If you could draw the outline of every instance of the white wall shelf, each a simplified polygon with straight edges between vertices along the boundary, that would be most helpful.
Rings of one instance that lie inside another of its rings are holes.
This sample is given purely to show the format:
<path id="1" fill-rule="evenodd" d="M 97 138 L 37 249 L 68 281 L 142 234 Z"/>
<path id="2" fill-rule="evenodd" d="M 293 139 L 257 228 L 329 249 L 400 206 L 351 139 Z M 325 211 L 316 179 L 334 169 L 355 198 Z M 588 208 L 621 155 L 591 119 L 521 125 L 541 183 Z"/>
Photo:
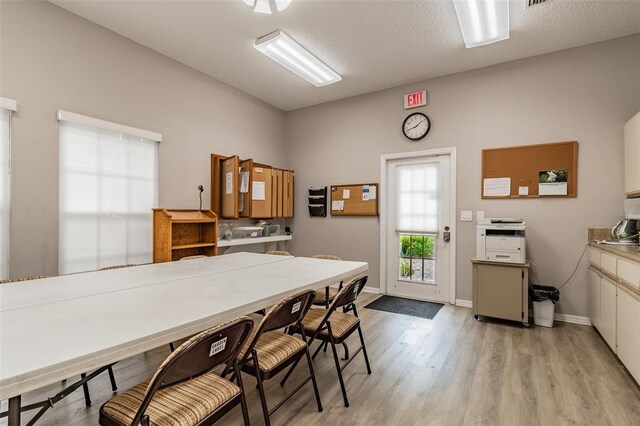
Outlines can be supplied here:
<path id="1" fill-rule="evenodd" d="M 265 243 L 270 243 L 274 242 L 291 240 L 293 235 L 279 235 L 277 236 L 264 237 L 250 238 L 241 238 L 229 240 L 218 240 L 218 247 L 227 247 L 245 245 Z"/>

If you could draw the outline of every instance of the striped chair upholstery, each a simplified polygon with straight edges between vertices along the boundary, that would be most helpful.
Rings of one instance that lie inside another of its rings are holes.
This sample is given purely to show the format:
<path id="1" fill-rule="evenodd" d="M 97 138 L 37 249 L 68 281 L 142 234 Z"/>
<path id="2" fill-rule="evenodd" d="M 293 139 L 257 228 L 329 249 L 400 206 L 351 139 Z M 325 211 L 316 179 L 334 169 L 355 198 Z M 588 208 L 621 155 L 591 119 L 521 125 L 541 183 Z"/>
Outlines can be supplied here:
<path id="1" fill-rule="evenodd" d="M 314 290 L 304 290 L 282 300 L 272 307 L 266 314 L 239 354 L 238 359 L 242 371 L 255 377 L 257 382 L 265 425 L 270 426 L 270 415 L 281 406 L 307 383 L 312 380 L 318 411 L 323 411 L 312 362 L 301 321 L 311 306 L 315 294 Z M 267 404 L 263 381 L 270 379 L 289 366 L 288 377 L 301 359 L 306 356 L 310 374 L 301 383 L 270 410 Z M 286 328 L 301 330 L 302 338 L 292 336 L 281 331 Z"/>
<path id="2" fill-rule="evenodd" d="M 149 424 L 155 426 L 163 426 L 168 425 L 177 426 L 196 425 L 203 421 L 206 417 L 240 394 L 241 390 L 238 386 L 212 372 L 161 390 L 156 392 L 145 412 L 150 418 Z M 144 399 L 150 380 L 147 380 L 118 395 L 105 404 L 102 409 L 105 415 L 117 421 L 117 424 L 131 425 L 138 410 Z"/>
<path id="3" fill-rule="evenodd" d="M 266 253 L 267 254 L 272 255 L 289 256 L 293 256 L 288 251 L 280 250 L 271 250 Z"/>
<path id="4" fill-rule="evenodd" d="M 269 372 L 273 370 L 293 356 L 304 350 L 306 346 L 304 342 L 300 339 L 284 333 L 280 331 L 271 331 L 262 334 L 254 347 L 258 355 L 260 371 Z M 255 336 L 255 330 L 241 351 L 239 355 L 240 360 L 244 356 L 252 341 Z"/>
<path id="5" fill-rule="evenodd" d="M 116 396 L 102 406 L 100 410 L 100 424 L 104 426 L 125 426 L 142 424 L 144 426 L 184 426 L 211 425 L 222 417 L 237 404 L 241 404 L 245 425 L 250 424 L 240 375 L 236 374 L 237 384 L 224 378 L 231 368 L 235 371 L 240 371 L 236 359 L 239 352 L 250 335 L 253 323 L 249 317 L 242 317 L 197 334 L 186 341 L 167 357 L 151 378 Z M 223 340 L 225 342 L 220 351 L 210 355 L 210 348 Z M 219 375 L 215 370 L 221 366 L 225 366 Z"/>
<path id="6" fill-rule="evenodd" d="M 316 297 L 313 304 L 316 305 L 321 305 L 327 307 L 328 309 L 329 305 L 333 300 L 342 286 L 342 282 L 340 282 L 338 290 L 337 288 L 326 287 L 322 289 L 318 289 L 316 292 Z M 334 255 L 325 255 L 322 254 L 318 255 L 314 255 L 313 258 L 318 259 L 340 261 L 343 259 Z"/>
<path id="7" fill-rule="evenodd" d="M 181 261 L 189 260 L 200 259 L 207 258 L 207 256 L 203 255 L 196 255 L 192 256 L 187 256 L 180 259 L 178 260 Z"/>
<path id="8" fill-rule="evenodd" d="M 5 284 L 18 282 L 29 281 L 33 280 L 49 278 L 48 276 L 44 275 L 35 275 L 37 276 L 24 277 L 9 279 L 0 280 L 0 284 Z"/>
<path id="9" fill-rule="evenodd" d="M 359 325 L 360 321 L 359 318 L 353 315 L 336 311 L 331 314 L 330 319 L 332 331 L 332 335 L 342 340 L 346 334 L 350 332 Z M 319 327 L 327 312 L 323 309 L 317 309 L 313 308 L 308 312 L 303 321 L 303 326 L 308 333 L 314 333 Z M 328 336 L 328 328 L 323 328 L 319 333 L 325 336 Z"/>
<path id="10" fill-rule="evenodd" d="M 135 264 L 120 264 L 118 265 L 113 265 L 100 268 L 99 271 L 104 271 L 109 270 L 126 268 L 138 266 Z"/>

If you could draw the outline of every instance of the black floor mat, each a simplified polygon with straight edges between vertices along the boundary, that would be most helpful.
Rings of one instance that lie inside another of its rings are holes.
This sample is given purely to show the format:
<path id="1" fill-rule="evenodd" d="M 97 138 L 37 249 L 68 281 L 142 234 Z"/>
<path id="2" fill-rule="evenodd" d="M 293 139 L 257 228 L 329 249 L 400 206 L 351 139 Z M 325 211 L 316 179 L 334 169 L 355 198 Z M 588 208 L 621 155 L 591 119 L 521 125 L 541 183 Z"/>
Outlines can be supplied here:
<path id="1" fill-rule="evenodd" d="M 365 306 L 366 308 L 401 314 L 429 319 L 433 319 L 435 316 L 444 305 L 440 303 L 427 302 L 384 295 Z"/>

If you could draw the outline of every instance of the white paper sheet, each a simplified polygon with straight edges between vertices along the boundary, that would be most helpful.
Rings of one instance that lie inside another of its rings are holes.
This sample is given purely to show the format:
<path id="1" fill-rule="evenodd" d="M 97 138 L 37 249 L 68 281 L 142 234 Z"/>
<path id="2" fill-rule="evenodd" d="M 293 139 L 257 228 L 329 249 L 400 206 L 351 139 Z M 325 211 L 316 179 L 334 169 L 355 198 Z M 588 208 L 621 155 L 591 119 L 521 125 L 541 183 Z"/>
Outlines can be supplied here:
<path id="1" fill-rule="evenodd" d="M 233 192 L 233 172 L 227 172 L 226 174 L 225 187 L 225 194 L 232 194 Z"/>
<path id="2" fill-rule="evenodd" d="M 265 190 L 266 188 L 265 182 L 255 181 L 254 181 L 252 185 L 252 200 L 265 200 L 266 198 Z"/>
<path id="3" fill-rule="evenodd" d="M 567 195 L 568 191 L 567 182 L 559 182 L 555 183 L 539 183 L 539 196 L 552 195 Z"/>
<path id="4" fill-rule="evenodd" d="M 519 189 L 519 195 L 522 196 L 528 196 L 529 192 L 529 187 L 527 186 L 520 186 Z"/>
<path id="5" fill-rule="evenodd" d="M 342 198 L 345 199 L 349 199 L 350 197 L 350 191 L 349 189 L 345 189 L 343 190 L 343 194 Z"/>
<path id="6" fill-rule="evenodd" d="M 332 211 L 343 211 L 344 209 L 344 202 L 343 200 L 339 200 L 337 201 L 332 201 Z"/>
<path id="7" fill-rule="evenodd" d="M 376 186 L 372 185 L 369 188 L 369 199 L 371 200 L 375 200 L 377 196 L 376 191 Z"/>
<path id="8" fill-rule="evenodd" d="M 241 172 L 240 175 L 241 175 L 241 179 L 240 192 L 243 193 L 247 193 L 249 189 L 249 172 Z"/>
<path id="9" fill-rule="evenodd" d="M 483 184 L 484 190 L 484 196 L 493 196 L 497 197 L 502 196 L 511 196 L 511 178 L 488 178 L 484 180 Z"/>

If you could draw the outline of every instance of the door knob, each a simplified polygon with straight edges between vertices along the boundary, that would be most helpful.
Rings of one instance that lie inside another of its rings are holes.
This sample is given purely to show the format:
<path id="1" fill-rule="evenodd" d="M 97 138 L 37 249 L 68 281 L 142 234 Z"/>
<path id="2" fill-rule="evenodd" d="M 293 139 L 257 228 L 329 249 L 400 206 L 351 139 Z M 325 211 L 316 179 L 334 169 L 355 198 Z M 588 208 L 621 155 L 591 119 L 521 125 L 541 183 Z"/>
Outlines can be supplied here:
<path id="1" fill-rule="evenodd" d="M 449 226 L 445 226 L 443 234 L 443 239 L 445 242 L 449 242 L 451 237 L 450 227 Z"/>

